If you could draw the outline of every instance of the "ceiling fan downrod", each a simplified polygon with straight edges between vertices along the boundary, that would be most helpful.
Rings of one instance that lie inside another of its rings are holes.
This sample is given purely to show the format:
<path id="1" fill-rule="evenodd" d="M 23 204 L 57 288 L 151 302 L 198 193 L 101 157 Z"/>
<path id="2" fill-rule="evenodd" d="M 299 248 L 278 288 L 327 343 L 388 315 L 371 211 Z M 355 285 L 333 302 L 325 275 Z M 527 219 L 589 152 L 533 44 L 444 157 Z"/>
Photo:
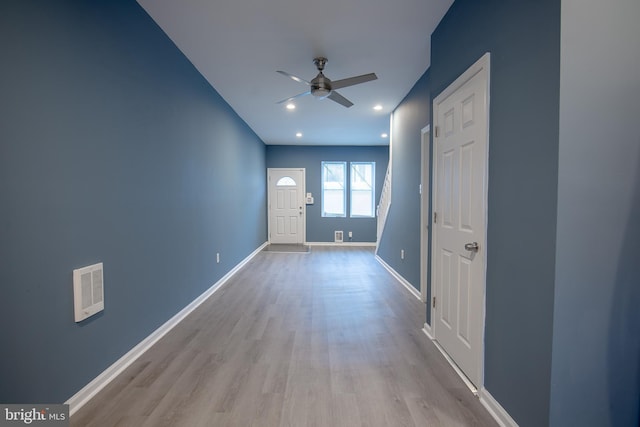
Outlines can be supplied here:
<path id="1" fill-rule="evenodd" d="M 327 62 L 327 58 L 323 57 L 315 57 L 313 61 L 319 71 L 322 72 Z"/>

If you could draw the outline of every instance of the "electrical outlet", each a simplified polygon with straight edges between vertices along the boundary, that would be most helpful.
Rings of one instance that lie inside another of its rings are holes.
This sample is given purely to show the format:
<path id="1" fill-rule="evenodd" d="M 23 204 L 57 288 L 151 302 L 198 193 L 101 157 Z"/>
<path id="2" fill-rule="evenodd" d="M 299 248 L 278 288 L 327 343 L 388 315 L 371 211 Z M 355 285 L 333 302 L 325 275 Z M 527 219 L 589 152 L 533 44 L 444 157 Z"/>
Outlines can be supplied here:
<path id="1" fill-rule="evenodd" d="M 220 253 L 216 253 L 216 263 L 220 263 Z"/>
<path id="2" fill-rule="evenodd" d="M 350 231 L 348 232 L 348 236 L 350 239 L 354 236 L 353 235 L 352 231 Z"/>
<path id="3" fill-rule="evenodd" d="M 401 249 L 400 254 L 402 260 L 404 260 L 405 254 L 405 253 L 404 249 Z"/>

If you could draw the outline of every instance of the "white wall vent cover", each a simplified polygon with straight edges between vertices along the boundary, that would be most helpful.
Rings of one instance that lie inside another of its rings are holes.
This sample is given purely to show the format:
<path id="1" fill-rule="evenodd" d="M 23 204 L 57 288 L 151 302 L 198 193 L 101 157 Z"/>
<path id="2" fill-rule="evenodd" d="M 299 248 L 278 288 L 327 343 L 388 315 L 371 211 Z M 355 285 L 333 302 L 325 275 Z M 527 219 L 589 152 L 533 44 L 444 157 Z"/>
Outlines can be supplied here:
<path id="1" fill-rule="evenodd" d="M 342 243 L 343 241 L 343 231 L 334 231 L 334 242 L 338 243 Z"/>
<path id="2" fill-rule="evenodd" d="M 103 262 L 93 265 L 73 270 L 74 302 L 75 322 L 79 322 L 103 310 L 104 310 L 103 266 Z"/>

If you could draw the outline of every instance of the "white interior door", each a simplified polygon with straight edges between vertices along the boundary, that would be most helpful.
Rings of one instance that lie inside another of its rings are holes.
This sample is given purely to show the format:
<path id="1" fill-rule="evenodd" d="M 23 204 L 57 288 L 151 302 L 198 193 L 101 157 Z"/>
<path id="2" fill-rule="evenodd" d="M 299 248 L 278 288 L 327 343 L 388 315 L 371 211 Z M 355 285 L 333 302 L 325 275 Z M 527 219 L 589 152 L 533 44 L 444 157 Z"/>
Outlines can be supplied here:
<path id="1" fill-rule="evenodd" d="M 268 211 L 269 237 L 269 242 L 273 244 L 303 244 L 305 239 L 305 184 L 304 180 L 305 174 L 305 169 L 294 169 L 268 168 L 268 191 L 269 207 Z"/>
<path id="2" fill-rule="evenodd" d="M 439 96 L 434 101 L 435 134 L 434 139 L 434 181 L 433 264 L 432 289 L 435 298 L 432 319 L 435 338 L 474 385 L 479 388 L 482 384 L 484 345 L 483 347 L 486 266 L 486 217 L 487 195 L 489 54 L 486 54 Z"/>

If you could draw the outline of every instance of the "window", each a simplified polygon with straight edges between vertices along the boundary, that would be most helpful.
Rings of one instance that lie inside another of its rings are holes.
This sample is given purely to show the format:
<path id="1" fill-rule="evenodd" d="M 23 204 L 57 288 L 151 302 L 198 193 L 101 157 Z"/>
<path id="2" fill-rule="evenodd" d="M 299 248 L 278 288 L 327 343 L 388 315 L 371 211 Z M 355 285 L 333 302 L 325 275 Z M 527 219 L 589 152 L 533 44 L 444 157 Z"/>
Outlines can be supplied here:
<path id="1" fill-rule="evenodd" d="M 350 217 L 374 217 L 375 181 L 375 162 L 352 162 L 350 172 Z"/>
<path id="2" fill-rule="evenodd" d="M 346 162 L 322 162 L 322 217 L 345 217 L 346 215 Z"/>
<path id="3" fill-rule="evenodd" d="M 322 166 L 322 217 L 346 217 L 347 207 L 347 191 L 349 195 L 349 216 L 354 218 L 361 217 L 375 218 L 375 162 L 351 162 L 349 170 L 347 170 L 347 162 L 335 162 L 323 161 Z"/>

